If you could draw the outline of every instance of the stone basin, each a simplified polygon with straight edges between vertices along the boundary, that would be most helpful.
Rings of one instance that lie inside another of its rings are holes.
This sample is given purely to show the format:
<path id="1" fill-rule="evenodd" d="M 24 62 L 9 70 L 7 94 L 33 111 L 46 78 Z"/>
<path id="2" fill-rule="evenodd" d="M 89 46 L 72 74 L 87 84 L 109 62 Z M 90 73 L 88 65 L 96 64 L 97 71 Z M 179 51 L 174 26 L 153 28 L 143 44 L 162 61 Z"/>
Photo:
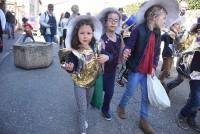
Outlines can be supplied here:
<path id="1" fill-rule="evenodd" d="M 44 68 L 50 66 L 53 60 L 53 47 L 52 43 L 36 42 L 28 42 L 26 43 L 18 43 L 13 46 L 13 48 L 14 64 L 18 67 L 20 67 L 25 69 L 29 69 Z"/>

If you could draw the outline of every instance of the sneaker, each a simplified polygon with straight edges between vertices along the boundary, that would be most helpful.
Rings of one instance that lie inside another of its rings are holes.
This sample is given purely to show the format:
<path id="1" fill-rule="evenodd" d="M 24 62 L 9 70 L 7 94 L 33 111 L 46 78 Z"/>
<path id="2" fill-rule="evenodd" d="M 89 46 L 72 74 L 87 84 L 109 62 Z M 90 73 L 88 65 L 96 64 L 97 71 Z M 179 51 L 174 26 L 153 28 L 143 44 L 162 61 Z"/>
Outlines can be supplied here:
<path id="1" fill-rule="evenodd" d="M 102 116 L 106 119 L 104 120 L 111 121 L 112 119 L 112 117 L 109 112 L 103 112 L 102 110 Z"/>
<path id="2" fill-rule="evenodd" d="M 187 118 L 182 116 L 181 114 L 178 114 L 177 119 L 177 123 L 178 127 L 179 127 L 186 130 L 189 129 L 189 126 L 187 122 Z"/>
<path id="3" fill-rule="evenodd" d="M 187 122 L 189 126 L 189 127 L 198 132 L 200 132 L 200 126 L 198 125 L 197 124 L 194 118 L 187 118 Z"/>
<path id="4" fill-rule="evenodd" d="M 89 122 L 85 121 L 85 126 L 86 130 L 88 127 L 88 123 Z"/>
<path id="5" fill-rule="evenodd" d="M 122 80 L 118 80 L 117 83 L 120 87 L 124 87 L 124 84 Z"/>

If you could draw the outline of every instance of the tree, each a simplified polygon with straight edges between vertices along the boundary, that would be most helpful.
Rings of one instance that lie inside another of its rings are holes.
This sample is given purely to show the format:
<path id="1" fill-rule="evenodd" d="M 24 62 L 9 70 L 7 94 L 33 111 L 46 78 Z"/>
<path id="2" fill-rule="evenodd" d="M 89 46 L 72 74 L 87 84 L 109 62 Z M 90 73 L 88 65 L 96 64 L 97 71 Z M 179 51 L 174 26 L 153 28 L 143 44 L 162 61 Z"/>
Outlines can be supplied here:
<path id="1" fill-rule="evenodd" d="M 200 9 L 200 0 L 188 0 L 189 5 L 189 9 Z"/>
<path id="2" fill-rule="evenodd" d="M 190 11 L 192 9 L 200 9 L 200 1 L 198 0 L 178 0 L 179 4 L 181 1 L 185 1 L 188 2 L 189 6 Z"/>
<path id="3" fill-rule="evenodd" d="M 140 7 L 141 3 L 134 3 L 129 5 L 128 5 L 123 8 L 125 12 L 129 15 L 136 14 L 136 13 L 139 9 L 139 5 Z"/>

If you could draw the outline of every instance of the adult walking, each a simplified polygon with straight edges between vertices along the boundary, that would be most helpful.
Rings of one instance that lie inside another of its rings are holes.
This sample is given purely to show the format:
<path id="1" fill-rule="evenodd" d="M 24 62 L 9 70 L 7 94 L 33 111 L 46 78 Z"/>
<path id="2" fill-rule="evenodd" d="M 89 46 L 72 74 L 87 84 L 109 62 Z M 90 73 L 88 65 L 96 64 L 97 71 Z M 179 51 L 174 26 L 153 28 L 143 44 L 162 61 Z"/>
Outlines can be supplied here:
<path id="1" fill-rule="evenodd" d="M 41 24 L 40 31 L 42 35 L 43 35 L 46 42 L 55 42 L 56 40 L 55 41 L 55 36 L 57 32 L 57 25 L 56 18 L 53 13 L 54 8 L 53 4 L 48 4 L 48 10 L 41 15 L 40 20 L 40 26 Z"/>
<path id="2" fill-rule="evenodd" d="M 65 38 L 66 40 L 68 26 L 69 22 L 70 14 L 69 12 L 65 12 L 64 17 L 60 20 L 59 24 L 60 34 L 61 38 L 60 36 L 60 48 L 63 42 L 64 42 L 64 49 L 66 47 L 65 42 Z"/>
<path id="3" fill-rule="evenodd" d="M 15 30 L 16 22 L 15 13 L 8 10 L 8 12 L 7 10 L 5 17 L 6 15 L 6 25 L 7 29 L 6 30 L 8 31 L 6 31 L 8 35 L 8 39 L 10 39 L 12 35 L 13 40 L 15 37 Z"/>
<path id="4" fill-rule="evenodd" d="M 4 12 L 0 9 L 0 52 L 4 51 L 3 50 L 3 32 L 5 29 L 6 20 Z"/>

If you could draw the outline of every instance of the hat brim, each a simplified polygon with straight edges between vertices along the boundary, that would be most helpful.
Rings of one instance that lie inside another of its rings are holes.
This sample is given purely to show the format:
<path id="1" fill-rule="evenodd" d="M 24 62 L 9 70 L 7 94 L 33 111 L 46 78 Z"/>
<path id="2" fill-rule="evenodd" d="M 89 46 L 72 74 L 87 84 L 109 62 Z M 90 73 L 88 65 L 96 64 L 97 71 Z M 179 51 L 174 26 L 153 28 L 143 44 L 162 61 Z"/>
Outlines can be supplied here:
<path id="1" fill-rule="evenodd" d="M 144 22 L 144 15 L 147 10 L 154 5 L 159 5 L 166 9 L 167 13 L 166 21 L 166 25 L 168 28 L 170 24 L 170 20 L 171 21 L 175 19 L 178 18 L 179 14 L 179 6 L 177 0 L 150 0 L 148 1 L 142 5 L 136 15 L 137 19 L 137 24 L 140 24 Z"/>
<path id="2" fill-rule="evenodd" d="M 193 24 L 190 29 L 190 32 L 194 32 L 195 30 L 196 28 L 197 30 L 198 25 L 200 28 L 200 24 L 196 23 L 197 24 Z"/>
<path id="3" fill-rule="evenodd" d="M 74 18 L 71 20 L 70 20 L 67 31 L 67 37 L 65 41 L 66 47 L 67 48 L 71 48 L 71 41 L 73 37 L 72 38 L 72 33 L 74 29 L 78 22 L 82 21 L 80 20 L 84 20 L 86 19 L 91 21 L 94 25 L 94 38 L 98 41 L 100 40 L 102 33 L 102 25 L 100 21 L 95 17 L 87 15 L 81 15 L 79 16 L 78 16 Z"/>
<path id="4" fill-rule="evenodd" d="M 173 24 L 178 23 L 183 24 L 185 22 L 185 18 L 181 16 L 180 16 L 174 20 L 172 20 L 170 19 L 169 27 L 171 27 Z"/>

